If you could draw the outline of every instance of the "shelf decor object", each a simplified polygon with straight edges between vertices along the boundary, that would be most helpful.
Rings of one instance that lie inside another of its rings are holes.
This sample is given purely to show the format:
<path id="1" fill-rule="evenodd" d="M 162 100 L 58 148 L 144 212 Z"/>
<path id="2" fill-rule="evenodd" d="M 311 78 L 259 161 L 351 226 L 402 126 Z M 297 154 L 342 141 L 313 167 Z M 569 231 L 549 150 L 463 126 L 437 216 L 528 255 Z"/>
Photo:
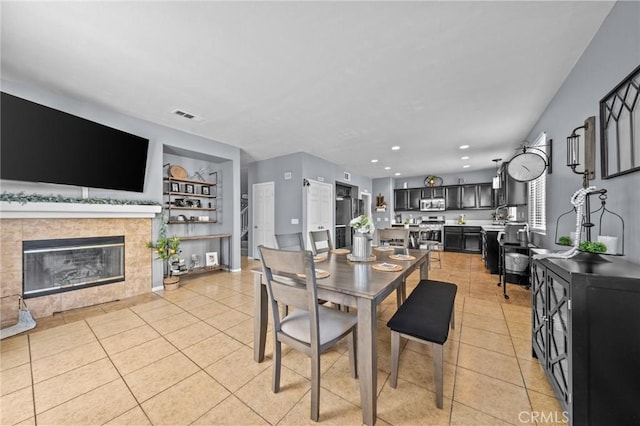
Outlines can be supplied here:
<path id="1" fill-rule="evenodd" d="M 432 187 L 441 186 L 443 185 L 443 179 L 440 177 L 434 175 L 430 175 L 425 178 L 424 182 L 424 186 Z"/>
<path id="2" fill-rule="evenodd" d="M 606 179 L 640 170 L 640 66 L 639 66 L 603 98 L 600 102 L 601 178 Z"/>

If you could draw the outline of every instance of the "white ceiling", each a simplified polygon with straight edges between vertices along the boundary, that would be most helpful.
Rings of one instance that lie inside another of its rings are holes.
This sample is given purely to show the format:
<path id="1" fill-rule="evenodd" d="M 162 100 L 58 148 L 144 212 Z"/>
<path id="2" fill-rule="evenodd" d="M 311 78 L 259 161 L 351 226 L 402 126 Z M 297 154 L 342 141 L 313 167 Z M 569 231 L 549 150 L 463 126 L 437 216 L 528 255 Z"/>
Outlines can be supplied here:
<path id="1" fill-rule="evenodd" d="M 345 170 L 375 178 L 401 173 L 404 177 L 462 171 L 462 164 L 469 164 L 468 171 L 493 168 L 492 158 L 510 158 L 529 132 L 603 22 L 615 2 L 575 1 L 365 2 L 1 2 L 2 79 L 40 86 L 71 98 L 106 106 L 113 110 L 240 147 L 246 161 L 260 160 L 298 151 L 307 152 L 344 166 Z M 202 121 L 190 121 L 171 114 L 177 108 L 202 117 Z M 463 153 L 458 147 L 465 143 L 471 147 Z M 402 148 L 391 152 L 393 144 Z"/>

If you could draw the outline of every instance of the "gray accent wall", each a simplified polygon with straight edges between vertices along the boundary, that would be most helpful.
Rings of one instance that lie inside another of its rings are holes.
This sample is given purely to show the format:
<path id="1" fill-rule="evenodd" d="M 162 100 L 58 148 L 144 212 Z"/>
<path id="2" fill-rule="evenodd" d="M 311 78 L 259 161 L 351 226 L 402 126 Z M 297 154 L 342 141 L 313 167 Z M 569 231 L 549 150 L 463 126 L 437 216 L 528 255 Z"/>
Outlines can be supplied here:
<path id="1" fill-rule="evenodd" d="M 144 137 L 149 139 L 149 147 L 144 192 L 140 193 L 89 188 L 89 197 L 102 197 L 118 199 L 163 201 L 163 177 L 167 175 L 163 165 L 163 147 L 167 145 L 177 149 L 199 153 L 205 158 L 215 157 L 224 162 L 219 165 L 221 169 L 221 191 L 223 195 L 220 204 L 225 206 L 217 232 L 232 234 L 231 269 L 240 270 L 240 149 L 236 147 L 112 111 L 97 105 L 79 101 L 37 87 L 24 85 L 11 81 L 1 80 L 2 91 L 112 127 Z M 58 194 L 74 197 L 81 197 L 83 188 L 75 186 L 9 181 L 1 180 L 2 191 L 46 194 Z M 154 262 L 154 286 L 162 286 L 162 262 Z M 114 173 L 117 173 L 118 164 L 114 164 Z M 153 229 L 157 229 L 156 222 Z"/>
<path id="2" fill-rule="evenodd" d="M 308 237 L 305 227 L 303 181 L 304 179 L 317 180 L 332 185 L 335 193 L 335 182 L 345 183 L 357 187 L 359 196 L 360 192 L 371 192 L 372 180 L 369 178 L 351 173 L 351 181 L 344 181 L 344 172 L 350 172 L 349 170 L 316 156 L 307 153 L 299 152 L 266 160 L 250 163 L 248 167 L 247 177 L 250 211 L 248 240 L 250 257 L 257 257 L 257 253 L 253 253 L 253 223 L 252 210 L 253 184 L 268 182 L 274 182 L 275 198 L 275 234 L 285 233 L 302 232 L 306 241 Z M 284 176 L 286 172 L 291 172 L 291 179 L 285 180 Z M 298 224 L 292 224 L 291 219 L 298 219 Z"/>
<path id="3" fill-rule="evenodd" d="M 554 244 L 557 217 L 571 208 L 569 197 L 582 186 L 582 176 L 573 173 L 566 165 L 566 139 L 576 127 L 583 125 L 585 119 L 590 116 L 596 116 L 597 127 L 596 132 L 596 179 L 590 184 L 608 191 L 607 208 L 621 215 L 625 222 L 625 258 L 640 263 L 640 171 L 605 180 L 601 179 L 599 101 L 640 64 L 640 1 L 618 1 L 596 35 L 529 134 L 529 140 L 534 140 L 543 130 L 553 142 L 553 173 L 547 177 L 547 235 L 534 235 L 533 242 L 543 248 L 563 249 Z M 562 221 L 558 235 L 568 234 L 569 230 Z M 600 206 L 596 197 L 592 211 Z M 585 149 L 581 143 L 581 153 Z"/>

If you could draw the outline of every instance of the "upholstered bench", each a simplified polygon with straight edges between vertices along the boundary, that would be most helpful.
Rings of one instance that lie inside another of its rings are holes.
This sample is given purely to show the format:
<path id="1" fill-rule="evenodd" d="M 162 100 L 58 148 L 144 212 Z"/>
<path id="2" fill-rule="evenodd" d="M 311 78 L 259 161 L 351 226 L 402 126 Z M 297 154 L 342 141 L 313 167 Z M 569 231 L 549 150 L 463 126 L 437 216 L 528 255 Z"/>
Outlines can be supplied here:
<path id="1" fill-rule="evenodd" d="M 400 344 L 400 336 L 423 343 L 432 342 L 432 348 L 436 389 L 436 406 L 441 409 L 443 405 L 443 357 L 442 348 L 448 337 L 449 327 L 454 328 L 454 304 L 457 288 L 456 284 L 436 281 L 422 280 L 388 322 L 387 326 L 391 329 L 391 386 L 396 389 L 398 373 Z"/>

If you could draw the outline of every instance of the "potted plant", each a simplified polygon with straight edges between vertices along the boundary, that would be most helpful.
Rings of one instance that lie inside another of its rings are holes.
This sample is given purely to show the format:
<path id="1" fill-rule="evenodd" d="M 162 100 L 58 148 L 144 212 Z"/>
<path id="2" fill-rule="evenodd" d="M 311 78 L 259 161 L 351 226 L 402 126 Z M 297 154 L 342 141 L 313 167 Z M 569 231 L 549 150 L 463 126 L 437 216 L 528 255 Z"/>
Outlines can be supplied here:
<path id="1" fill-rule="evenodd" d="M 180 251 L 180 240 L 178 236 L 167 237 L 166 218 L 163 212 L 163 215 L 159 231 L 158 239 L 155 241 L 150 241 L 146 243 L 147 247 L 152 249 L 157 256 L 157 259 L 161 259 L 164 263 L 164 276 L 163 283 L 166 290 L 171 290 L 177 288 L 179 284 L 179 277 L 172 275 L 170 264 L 171 260 L 175 258 L 178 259 Z"/>
<path id="2" fill-rule="evenodd" d="M 370 216 L 366 215 L 360 215 L 352 220 L 349 224 L 350 227 L 354 229 L 353 246 L 352 255 L 357 260 L 369 260 L 371 256 L 371 245 L 372 235 L 375 230 L 374 222 Z"/>

